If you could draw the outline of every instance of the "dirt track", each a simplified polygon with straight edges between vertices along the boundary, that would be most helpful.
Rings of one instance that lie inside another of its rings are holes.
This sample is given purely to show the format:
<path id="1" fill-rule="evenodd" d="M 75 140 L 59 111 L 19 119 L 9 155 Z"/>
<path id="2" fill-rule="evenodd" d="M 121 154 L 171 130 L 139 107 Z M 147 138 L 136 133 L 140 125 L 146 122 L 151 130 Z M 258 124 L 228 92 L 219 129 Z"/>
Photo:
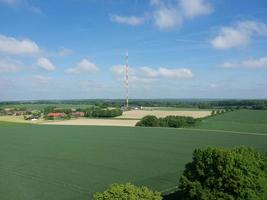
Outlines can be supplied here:
<path id="1" fill-rule="evenodd" d="M 46 122 L 41 124 L 59 125 L 89 125 L 94 126 L 92 125 L 99 126 L 126 126 L 131 127 L 135 126 L 135 124 L 139 121 L 137 120 L 128 120 L 110 119 L 74 119 L 72 120 L 56 121 Z"/>

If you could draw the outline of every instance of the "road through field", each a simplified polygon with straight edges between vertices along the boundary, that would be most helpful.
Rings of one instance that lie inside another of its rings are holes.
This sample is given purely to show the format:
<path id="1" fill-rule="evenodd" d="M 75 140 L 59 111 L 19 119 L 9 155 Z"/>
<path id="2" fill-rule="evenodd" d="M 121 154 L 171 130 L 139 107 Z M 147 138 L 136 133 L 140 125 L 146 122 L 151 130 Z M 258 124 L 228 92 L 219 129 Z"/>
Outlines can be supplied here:
<path id="1" fill-rule="evenodd" d="M 134 127 L 135 125 L 139 120 L 135 120 L 111 119 L 96 119 L 89 118 L 85 119 L 76 119 L 59 121 L 55 121 L 45 122 L 41 124 L 59 125 L 81 125 L 98 126 L 119 126 Z"/>

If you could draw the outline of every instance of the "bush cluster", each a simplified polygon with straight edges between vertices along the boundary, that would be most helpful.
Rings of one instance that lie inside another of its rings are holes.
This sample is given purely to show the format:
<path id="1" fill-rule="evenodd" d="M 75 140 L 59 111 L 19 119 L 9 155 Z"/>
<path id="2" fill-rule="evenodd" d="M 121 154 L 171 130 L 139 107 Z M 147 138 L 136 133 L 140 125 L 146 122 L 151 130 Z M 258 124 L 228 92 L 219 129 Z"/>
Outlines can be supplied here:
<path id="1" fill-rule="evenodd" d="M 143 186 L 139 187 L 135 186 L 130 183 L 125 183 L 127 184 L 115 184 L 111 185 L 108 189 L 101 193 L 96 193 L 93 198 L 95 200 L 124 200 L 162 200 L 161 194 L 157 192 L 154 192 Z"/>
<path id="2" fill-rule="evenodd" d="M 143 117 L 136 125 L 136 126 L 153 127 L 168 127 L 177 128 L 193 126 L 195 125 L 197 120 L 192 117 L 174 116 L 168 116 L 164 118 L 156 118 L 158 117 L 151 115 L 150 115 Z"/>

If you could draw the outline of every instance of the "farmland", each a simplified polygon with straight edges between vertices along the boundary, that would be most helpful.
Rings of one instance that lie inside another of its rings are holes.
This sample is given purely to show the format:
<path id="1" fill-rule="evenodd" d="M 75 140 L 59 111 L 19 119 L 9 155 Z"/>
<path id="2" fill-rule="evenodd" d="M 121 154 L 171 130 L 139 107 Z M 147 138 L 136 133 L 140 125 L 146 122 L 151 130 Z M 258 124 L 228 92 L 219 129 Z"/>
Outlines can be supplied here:
<path id="1" fill-rule="evenodd" d="M 238 145 L 245 145 L 254 147 L 263 152 L 267 151 L 267 129 L 264 125 L 267 114 L 266 111 L 250 111 L 244 110 L 222 114 L 214 117 L 208 117 L 205 122 L 194 129 L 139 128 L 135 127 L 108 127 L 86 126 L 59 126 L 43 125 L 0 123 L 0 188 L 1 200 L 17 199 L 22 200 L 63 200 L 90 199 L 94 192 L 103 190 L 110 184 L 116 182 L 123 183 L 129 181 L 138 185 L 146 185 L 156 190 L 166 192 L 175 188 L 185 164 L 191 159 L 192 151 L 198 147 L 216 146 L 231 147 Z M 255 125 L 262 124 L 261 129 L 257 129 L 252 125 L 250 134 L 248 130 L 226 125 L 228 121 L 233 123 L 236 116 L 243 116 L 238 118 L 240 124 L 250 123 Z M 213 122 L 224 121 L 223 127 L 217 127 L 229 132 L 214 130 Z"/>
<path id="2" fill-rule="evenodd" d="M 207 111 L 191 110 L 185 110 L 185 109 L 183 110 L 144 110 L 133 110 L 124 112 L 122 116 L 117 117 L 117 118 L 128 119 L 140 119 L 145 116 L 149 115 L 153 115 L 159 117 L 164 117 L 172 115 L 179 116 L 190 116 L 195 118 L 199 118 L 209 116 L 211 113 L 211 111 Z"/>
<path id="3" fill-rule="evenodd" d="M 196 128 L 201 129 L 223 130 L 228 131 L 250 132 L 261 133 L 266 133 L 267 135 L 267 111 L 265 110 L 240 110 L 236 111 L 223 114 L 217 116 L 209 117 L 201 122 Z"/>

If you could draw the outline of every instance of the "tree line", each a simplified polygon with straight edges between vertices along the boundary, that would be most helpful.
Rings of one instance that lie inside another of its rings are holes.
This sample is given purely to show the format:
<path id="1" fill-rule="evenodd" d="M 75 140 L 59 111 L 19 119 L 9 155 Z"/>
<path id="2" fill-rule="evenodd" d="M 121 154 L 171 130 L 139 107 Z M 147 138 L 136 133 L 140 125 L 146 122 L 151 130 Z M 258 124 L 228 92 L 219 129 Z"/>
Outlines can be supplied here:
<path id="1" fill-rule="evenodd" d="M 243 100 L 233 99 L 229 100 L 199 99 L 132 99 L 128 102 L 130 106 L 158 107 L 180 107 L 197 108 L 201 109 L 230 108 L 235 108 L 240 109 L 238 108 L 255 109 L 267 109 L 267 100 L 253 99 L 255 100 Z M 86 100 L 53 100 L 25 101 L 0 102 L 0 107 L 3 106 L 10 105 L 10 106 L 18 104 L 59 104 L 85 105 L 89 105 L 98 107 L 102 108 L 115 107 L 119 108 L 125 105 L 125 99 L 88 99 Z"/>
<path id="2" fill-rule="evenodd" d="M 138 122 L 137 122 L 136 126 L 151 127 L 165 127 L 178 128 L 194 126 L 198 120 L 199 119 L 194 119 L 193 117 L 175 116 L 169 116 L 162 118 L 156 118 L 158 117 L 151 115 L 149 115 L 144 117 Z"/>

